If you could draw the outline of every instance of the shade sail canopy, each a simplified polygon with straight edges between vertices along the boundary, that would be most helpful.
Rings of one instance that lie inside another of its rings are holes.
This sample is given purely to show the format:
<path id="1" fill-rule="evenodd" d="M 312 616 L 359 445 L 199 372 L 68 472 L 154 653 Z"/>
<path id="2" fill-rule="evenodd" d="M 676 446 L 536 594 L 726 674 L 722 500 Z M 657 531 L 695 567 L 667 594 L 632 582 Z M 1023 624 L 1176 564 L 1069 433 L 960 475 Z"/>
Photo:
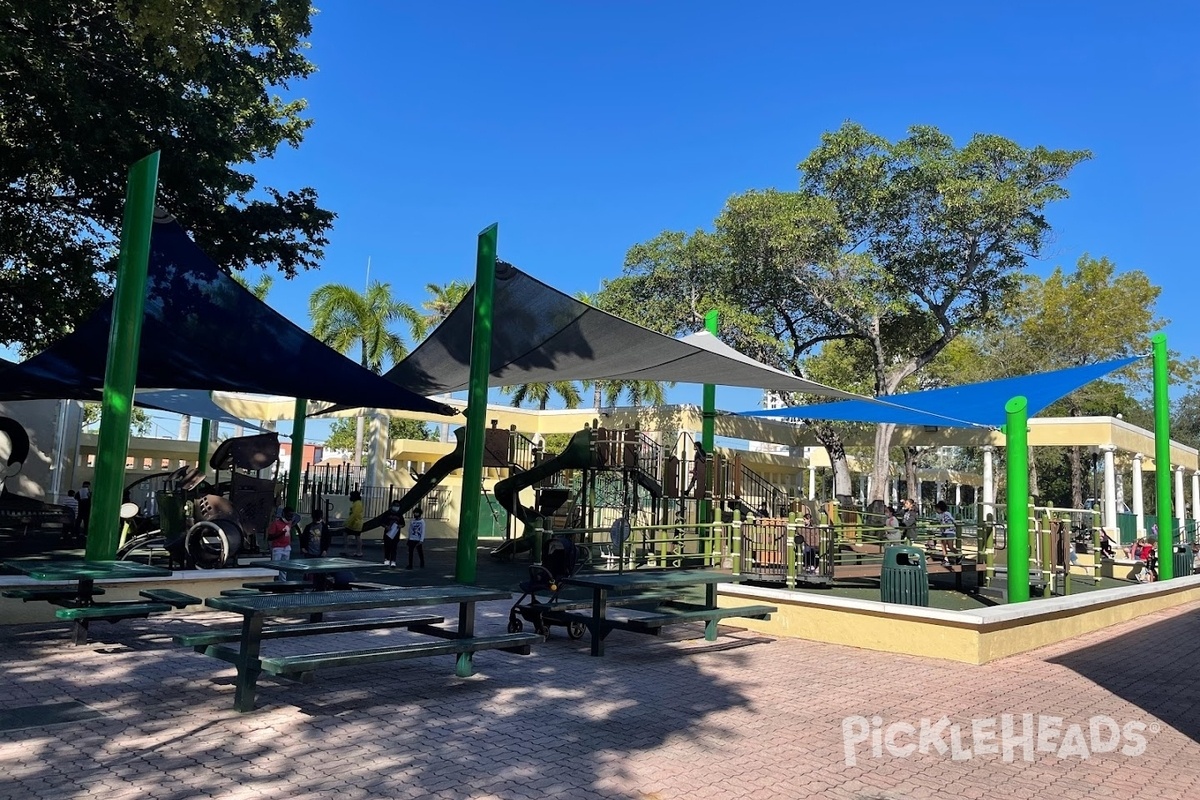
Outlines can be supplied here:
<path id="1" fill-rule="evenodd" d="M 859 396 L 789 374 L 745 356 L 706 332 L 675 340 L 588 305 L 545 284 L 510 265 L 498 265 L 493 306 L 493 329 L 490 387 L 581 380 L 646 380 L 683 383 L 703 383 L 809 393 L 829 397 L 851 398 Z M 385 375 L 391 380 L 423 394 L 459 391 L 468 387 L 474 300 L 473 288 L 440 326 L 406 358 Z"/>
<path id="2" fill-rule="evenodd" d="M 1028 400 L 1028 415 L 1033 416 L 1054 402 L 1088 383 L 1134 362 L 1139 356 L 1067 369 L 985 382 L 863 400 L 853 400 L 768 410 L 741 412 L 745 416 L 794 418 L 926 426 L 999 428 L 1006 422 L 1004 405 L 1012 397 L 1023 396 Z"/>
<path id="3" fill-rule="evenodd" d="M 140 390 L 135 393 L 134 404 L 141 407 L 159 410 L 230 425 L 239 426 L 257 431 L 267 430 L 234 416 L 214 403 L 208 392 L 196 390 Z"/>
<path id="4" fill-rule="evenodd" d="M 320 342 L 261 301 L 216 266 L 187 235 L 172 217 L 157 216 L 152 232 L 148 280 L 136 385 L 142 389 L 223 390 L 299 397 L 361 407 L 418 411 L 451 415 L 455 410 L 378 376 Z M 0 369 L 0 401 L 38 398 L 97 400 L 103 385 L 113 304 L 110 298 L 72 333 L 29 360 Z"/>

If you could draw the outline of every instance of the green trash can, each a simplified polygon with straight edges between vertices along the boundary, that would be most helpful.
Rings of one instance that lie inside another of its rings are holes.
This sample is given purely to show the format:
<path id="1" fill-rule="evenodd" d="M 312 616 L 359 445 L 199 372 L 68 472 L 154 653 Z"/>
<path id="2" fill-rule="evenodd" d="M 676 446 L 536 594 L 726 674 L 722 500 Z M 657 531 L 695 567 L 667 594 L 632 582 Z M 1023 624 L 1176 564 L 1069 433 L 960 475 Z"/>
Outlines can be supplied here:
<path id="1" fill-rule="evenodd" d="M 1193 574 L 1193 555 L 1191 546 L 1187 544 L 1173 546 L 1173 577 L 1178 577 L 1189 576 Z"/>
<path id="2" fill-rule="evenodd" d="M 925 554 L 921 549 L 903 546 L 892 546 L 885 548 L 880 585 L 882 602 L 921 606 L 929 606 L 929 587 Z"/>

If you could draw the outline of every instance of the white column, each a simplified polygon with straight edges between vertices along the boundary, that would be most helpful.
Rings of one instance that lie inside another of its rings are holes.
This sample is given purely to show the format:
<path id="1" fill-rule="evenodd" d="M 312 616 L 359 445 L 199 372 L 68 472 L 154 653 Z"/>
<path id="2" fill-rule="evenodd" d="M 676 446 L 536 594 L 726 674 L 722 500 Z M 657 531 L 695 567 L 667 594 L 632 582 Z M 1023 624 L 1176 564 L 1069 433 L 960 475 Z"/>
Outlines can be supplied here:
<path id="1" fill-rule="evenodd" d="M 1134 453 L 1132 459 L 1132 509 L 1136 519 L 1136 525 L 1135 538 L 1142 536 L 1145 529 L 1145 520 L 1143 490 L 1143 478 L 1142 465 L 1144 456 L 1140 453 Z"/>
<path id="2" fill-rule="evenodd" d="M 1104 445 L 1100 448 L 1103 454 L 1104 485 L 1103 526 L 1111 534 L 1117 529 L 1116 512 L 1116 488 L 1114 455 L 1116 447 L 1112 445 Z"/>
<path id="3" fill-rule="evenodd" d="M 816 467 L 810 464 L 808 468 L 808 500 L 816 500 Z"/>
<path id="4" fill-rule="evenodd" d="M 960 506 L 962 502 L 961 497 L 961 490 L 962 486 L 961 483 L 956 483 L 955 486 L 954 496 L 955 500 L 955 506 Z"/>
<path id="5" fill-rule="evenodd" d="M 389 418 L 373 409 L 368 413 L 369 421 L 369 439 L 367 443 L 367 456 L 364 485 L 371 486 L 381 486 L 386 472 L 386 461 L 389 456 Z"/>
<path id="6" fill-rule="evenodd" d="M 891 482 L 891 503 L 894 507 L 898 507 L 900 502 L 899 499 L 899 476 L 894 476 Z"/>
<path id="7" fill-rule="evenodd" d="M 1175 495 L 1175 516 L 1178 520 L 1179 527 L 1176 532 L 1181 532 L 1184 528 L 1184 522 L 1186 514 L 1184 490 L 1184 467 L 1180 465 L 1175 468 L 1175 487 L 1174 491 Z"/>
<path id="8" fill-rule="evenodd" d="M 1192 474 L 1192 515 L 1193 519 L 1200 519 L 1200 471 Z"/>
<path id="9" fill-rule="evenodd" d="M 982 499 L 984 520 L 990 513 L 995 519 L 995 508 L 994 458 L 995 446 L 988 445 L 983 447 L 983 476 Z"/>

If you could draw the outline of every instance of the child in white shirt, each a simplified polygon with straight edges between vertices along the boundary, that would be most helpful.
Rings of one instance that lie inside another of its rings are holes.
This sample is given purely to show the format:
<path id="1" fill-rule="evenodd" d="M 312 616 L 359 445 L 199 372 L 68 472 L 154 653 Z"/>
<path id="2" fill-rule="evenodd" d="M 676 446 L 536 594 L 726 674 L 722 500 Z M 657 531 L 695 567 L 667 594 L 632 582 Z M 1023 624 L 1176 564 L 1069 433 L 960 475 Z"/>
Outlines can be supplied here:
<path id="1" fill-rule="evenodd" d="M 407 569 L 413 569 L 413 562 L 414 550 L 419 556 L 421 568 L 425 568 L 425 558 L 423 548 L 423 543 L 425 536 L 425 526 L 422 509 L 418 507 L 413 509 L 413 518 L 409 526 L 408 541 L 408 558 Z"/>

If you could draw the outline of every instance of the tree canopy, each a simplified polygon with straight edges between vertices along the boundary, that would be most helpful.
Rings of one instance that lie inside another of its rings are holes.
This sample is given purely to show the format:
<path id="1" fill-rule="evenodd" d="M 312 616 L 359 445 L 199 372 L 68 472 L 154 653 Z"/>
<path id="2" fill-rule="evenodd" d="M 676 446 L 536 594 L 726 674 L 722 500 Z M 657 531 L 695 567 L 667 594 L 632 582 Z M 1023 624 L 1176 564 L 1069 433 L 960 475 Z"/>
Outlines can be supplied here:
<path id="1" fill-rule="evenodd" d="M 306 102 L 277 95 L 316 69 L 304 54 L 313 10 L 310 0 L 38 0 L 0 0 L 0 247 L 0 291 L 9 299 L 0 309 L 0 341 L 31 353 L 56 339 L 93 310 L 111 289 L 128 166 L 155 150 L 161 150 L 158 203 L 179 218 L 203 250 L 224 268 L 234 272 L 251 265 L 276 268 L 287 277 L 319 265 L 334 214 L 318 206 L 313 188 L 260 186 L 249 167 L 272 156 L 281 145 L 298 146 L 312 121 L 302 116 Z"/>
<path id="2" fill-rule="evenodd" d="M 695 329 L 708 306 L 722 310 L 722 338 L 759 358 L 802 375 L 805 360 L 829 341 L 858 341 L 867 360 L 856 365 L 856 374 L 869 374 L 874 394 L 891 395 L 961 334 L 987 324 L 1014 297 L 1026 259 L 1039 254 L 1050 228 L 1044 209 L 1067 195 L 1064 182 L 1074 167 L 1091 156 L 1086 151 L 1023 147 L 1001 136 L 977 134 L 961 147 L 932 126 L 916 126 L 895 143 L 850 122 L 825 136 L 801 164 L 799 191 L 755 190 L 730 198 L 711 232 L 667 233 L 629 250 L 624 275 L 604 288 L 611 308 L 674 334 Z M 876 444 L 875 493 L 881 497 L 886 482 L 891 426 L 880 426 Z M 817 429 L 837 463 L 841 448 L 831 429 Z"/>

